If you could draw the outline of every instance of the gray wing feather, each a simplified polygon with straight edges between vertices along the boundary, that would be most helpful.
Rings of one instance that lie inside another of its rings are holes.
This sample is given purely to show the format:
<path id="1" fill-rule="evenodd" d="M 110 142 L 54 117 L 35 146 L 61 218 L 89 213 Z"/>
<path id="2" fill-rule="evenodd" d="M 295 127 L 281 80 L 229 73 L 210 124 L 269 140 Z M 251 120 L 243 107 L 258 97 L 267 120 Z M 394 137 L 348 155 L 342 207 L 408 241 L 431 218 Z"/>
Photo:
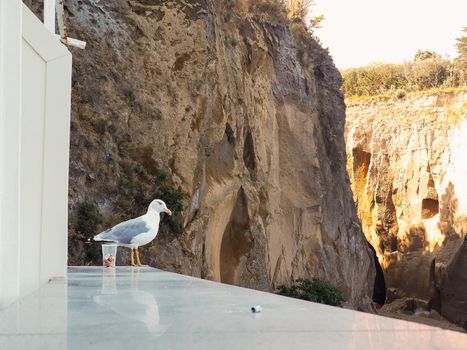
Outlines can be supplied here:
<path id="1" fill-rule="evenodd" d="M 119 224 L 112 228 L 105 231 L 98 235 L 99 239 L 104 240 L 113 241 L 125 244 L 131 244 L 132 239 L 139 234 L 149 231 L 150 229 L 146 223 L 146 222 L 139 218 L 137 218 Z"/>

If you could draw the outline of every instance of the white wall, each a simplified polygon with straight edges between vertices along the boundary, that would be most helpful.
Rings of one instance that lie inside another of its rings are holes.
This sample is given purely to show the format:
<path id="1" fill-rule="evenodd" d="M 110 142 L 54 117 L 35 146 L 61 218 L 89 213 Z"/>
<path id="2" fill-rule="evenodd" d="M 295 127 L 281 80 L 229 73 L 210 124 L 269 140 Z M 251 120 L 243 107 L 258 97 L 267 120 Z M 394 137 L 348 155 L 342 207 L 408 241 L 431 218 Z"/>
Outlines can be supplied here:
<path id="1" fill-rule="evenodd" d="M 9 303 L 16 298 L 19 293 L 19 280 L 18 276 L 19 266 L 19 166 L 21 103 L 21 41 L 22 9 L 20 1 L 0 1 L 0 307 Z"/>
<path id="2" fill-rule="evenodd" d="M 65 276 L 67 255 L 67 214 L 69 135 L 71 80 L 71 54 L 19 0 L 0 1 L 0 124 L 1 128 L 0 157 L 0 307 L 8 304 L 15 299 L 32 291 L 52 277 Z"/>

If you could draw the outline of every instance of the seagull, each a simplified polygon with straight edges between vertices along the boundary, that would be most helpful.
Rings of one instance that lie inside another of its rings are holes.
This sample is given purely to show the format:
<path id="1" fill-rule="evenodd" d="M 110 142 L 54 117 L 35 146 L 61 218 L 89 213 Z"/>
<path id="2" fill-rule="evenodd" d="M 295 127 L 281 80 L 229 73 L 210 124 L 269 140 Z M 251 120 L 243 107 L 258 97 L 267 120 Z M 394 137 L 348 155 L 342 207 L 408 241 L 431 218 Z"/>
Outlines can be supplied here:
<path id="1" fill-rule="evenodd" d="M 139 217 L 120 223 L 113 227 L 95 236 L 94 237 L 94 241 L 108 241 L 117 243 L 120 246 L 126 247 L 131 249 L 131 265 L 134 266 L 134 253 L 136 253 L 137 265 L 141 266 L 138 249 L 138 247 L 149 243 L 155 238 L 159 230 L 160 214 L 162 211 L 172 216 L 172 212 L 167 207 L 165 203 L 159 199 L 155 199 L 150 204 L 147 213 Z"/>

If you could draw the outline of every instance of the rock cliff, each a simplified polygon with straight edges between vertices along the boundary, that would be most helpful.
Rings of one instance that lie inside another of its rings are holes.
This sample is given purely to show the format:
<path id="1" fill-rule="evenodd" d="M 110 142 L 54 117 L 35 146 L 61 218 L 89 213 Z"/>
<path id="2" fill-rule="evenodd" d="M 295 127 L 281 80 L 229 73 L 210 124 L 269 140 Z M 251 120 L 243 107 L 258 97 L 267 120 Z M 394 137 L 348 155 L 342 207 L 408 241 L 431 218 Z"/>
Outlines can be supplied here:
<path id="1" fill-rule="evenodd" d="M 345 108 L 342 94 L 339 90 L 341 79 L 329 55 L 304 29 L 302 24 L 289 22 L 279 7 L 266 1 L 252 7 L 246 2 L 202 0 L 150 0 L 116 1 L 78 0 L 65 3 L 70 35 L 88 42 L 85 51 L 73 50 L 74 61 L 70 183 L 70 262 L 80 264 L 96 261 L 89 247 L 79 241 L 99 229 L 144 212 L 151 199 L 159 196 L 178 211 L 175 221 L 165 221 L 161 232 L 151 246 L 142 249 L 143 257 L 154 266 L 227 283 L 267 290 L 300 277 L 322 276 L 341 288 L 351 303 L 358 304 L 373 291 L 374 268 L 356 213 L 345 166 L 344 126 Z"/>
<path id="2" fill-rule="evenodd" d="M 465 183 L 467 172 L 466 156 L 467 152 L 467 93 L 464 88 L 453 91 L 414 95 L 382 101 L 372 100 L 354 103 L 347 108 L 346 135 L 348 170 L 363 229 L 368 239 L 376 249 L 385 271 L 387 285 L 396 296 L 416 297 L 431 301 L 431 305 L 451 320 L 460 323 L 467 322 L 467 296 L 465 292 L 467 277 L 467 248 L 463 249 L 463 240 L 467 231 L 467 187 Z"/>

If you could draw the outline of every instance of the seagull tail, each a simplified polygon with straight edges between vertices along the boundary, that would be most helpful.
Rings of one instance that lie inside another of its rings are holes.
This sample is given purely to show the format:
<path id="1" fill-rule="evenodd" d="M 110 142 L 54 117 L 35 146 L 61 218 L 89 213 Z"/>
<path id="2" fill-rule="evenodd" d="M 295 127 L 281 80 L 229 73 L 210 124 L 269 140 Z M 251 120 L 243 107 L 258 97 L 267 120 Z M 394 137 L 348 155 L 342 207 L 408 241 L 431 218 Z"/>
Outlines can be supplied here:
<path id="1" fill-rule="evenodd" d="M 79 239 L 78 237 L 78 239 L 85 242 L 85 243 L 89 244 L 93 242 L 99 241 L 103 241 L 104 240 L 100 237 L 100 233 L 99 235 L 97 235 L 91 238 L 83 238 Z"/>
<path id="2" fill-rule="evenodd" d="M 109 239 L 108 235 L 111 230 L 112 229 L 109 229 L 105 231 L 100 233 L 92 238 L 92 241 L 110 241 L 110 242 L 114 241 L 113 239 Z"/>
<path id="3" fill-rule="evenodd" d="M 87 238 L 82 236 L 79 236 L 75 238 L 76 240 L 81 241 L 87 244 L 89 244 L 98 241 L 107 241 L 106 239 L 102 237 L 102 235 L 104 232 L 101 233 L 91 238 Z"/>
<path id="4" fill-rule="evenodd" d="M 102 238 L 102 234 L 104 233 L 101 233 L 99 234 L 95 236 L 94 236 L 92 240 L 95 241 L 102 241 L 106 240 Z"/>

